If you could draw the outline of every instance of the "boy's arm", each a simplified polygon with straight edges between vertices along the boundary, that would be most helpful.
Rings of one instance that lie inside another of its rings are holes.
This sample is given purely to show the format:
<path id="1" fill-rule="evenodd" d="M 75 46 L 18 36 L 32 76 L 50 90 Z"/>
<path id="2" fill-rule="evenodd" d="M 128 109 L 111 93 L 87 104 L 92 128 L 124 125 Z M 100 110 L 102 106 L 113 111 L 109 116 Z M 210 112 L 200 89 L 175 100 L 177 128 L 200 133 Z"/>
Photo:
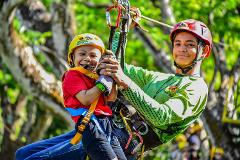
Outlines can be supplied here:
<path id="1" fill-rule="evenodd" d="M 87 90 L 83 90 L 77 93 L 75 97 L 80 101 L 80 103 L 86 106 L 87 106 L 91 105 L 94 101 L 95 100 L 99 97 L 102 92 L 95 86 L 93 87 L 92 88 Z"/>

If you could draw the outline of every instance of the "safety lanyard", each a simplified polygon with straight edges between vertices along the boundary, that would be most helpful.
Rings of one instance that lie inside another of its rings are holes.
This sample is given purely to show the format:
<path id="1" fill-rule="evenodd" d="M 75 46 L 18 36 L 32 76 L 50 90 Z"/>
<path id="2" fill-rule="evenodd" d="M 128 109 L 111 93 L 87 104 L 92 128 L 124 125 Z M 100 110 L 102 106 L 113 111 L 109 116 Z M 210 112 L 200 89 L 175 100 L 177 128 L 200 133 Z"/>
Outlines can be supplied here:
<path id="1" fill-rule="evenodd" d="M 93 114 L 96 108 L 98 102 L 99 96 L 91 105 L 87 113 L 82 120 L 81 124 L 77 127 L 78 129 L 77 133 L 75 135 L 70 142 L 70 143 L 74 145 L 78 144 L 81 140 L 82 139 L 82 135 L 85 129 L 91 118 L 91 117 Z"/>
<path id="2" fill-rule="evenodd" d="M 129 30 L 129 26 L 130 12 L 130 4 L 128 0 L 123 0 L 119 1 L 112 6 L 108 7 L 106 10 L 106 14 L 107 24 L 110 29 L 110 34 L 108 46 L 108 49 L 112 50 L 113 48 L 113 41 L 114 37 L 116 34 L 116 30 L 119 29 L 120 31 L 120 35 L 118 39 L 118 44 L 117 48 L 115 52 L 116 58 L 118 59 L 120 58 L 120 63 L 122 68 L 124 68 L 125 50 L 126 44 L 127 34 Z M 118 14 L 115 25 L 112 25 L 111 22 L 111 11 L 112 11 L 115 10 L 119 13 Z M 119 56 L 120 53 L 120 57 Z"/>

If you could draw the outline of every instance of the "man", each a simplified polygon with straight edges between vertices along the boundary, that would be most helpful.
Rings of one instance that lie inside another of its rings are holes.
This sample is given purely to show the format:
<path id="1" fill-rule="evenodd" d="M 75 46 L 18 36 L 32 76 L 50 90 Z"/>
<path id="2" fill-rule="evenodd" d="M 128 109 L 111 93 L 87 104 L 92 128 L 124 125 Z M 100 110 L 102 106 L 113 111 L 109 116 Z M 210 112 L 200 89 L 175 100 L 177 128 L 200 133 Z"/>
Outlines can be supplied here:
<path id="1" fill-rule="evenodd" d="M 116 60 L 109 58 L 105 58 L 99 67 L 102 71 L 99 73 L 109 76 L 111 76 L 122 90 L 121 91 L 124 96 L 140 114 L 143 118 L 151 127 L 157 135 L 160 141 L 163 143 L 167 142 L 183 131 L 200 116 L 206 106 L 208 94 L 208 88 L 202 77 L 200 77 L 200 69 L 203 59 L 209 56 L 211 51 L 212 41 L 211 33 L 205 24 L 199 21 L 190 19 L 179 22 L 174 27 L 170 35 L 173 48 L 172 52 L 174 63 L 176 67 L 175 74 L 170 74 L 148 71 L 141 68 L 130 65 L 125 65 L 124 71 L 123 71 Z"/>
<path id="2" fill-rule="evenodd" d="M 184 20 L 174 26 L 170 36 L 173 46 L 173 57 L 176 68 L 176 74 L 168 74 L 157 72 L 148 71 L 141 68 L 130 65 L 125 65 L 124 73 L 116 59 L 108 58 L 104 58 L 98 68 L 100 70 L 100 74 L 111 76 L 121 89 L 121 91 L 124 96 L 135 108 L 138 112 L 151 127 L 161 143 L 165 143 L 169 141 L 177 135 L 182 132 L 193 122 L 200 116 L 204 109 L 207 101 L 207 95 L 208 89 L 206 84 L 200 76 L 200 67 L 203 59 L 210 55 L 212 40 L 211 34 L 206 25 L 201 22 L 194 20 Z M 70 154 L 74 154 L 76 160 L 82 158 L 78 156 L 84 155 L 84 150 L 81 144 L 73 148 L 69 143 L 70 137 L 74 135 L 74 130 L 72 133 L 53 138 L 52 140 L 46 140 L 49 144 L 59 146 L 47 150 L 49 154 L 55 152 L 54 156 L 50 155 L 51 159 L 63 159 Z M 31 150 L 31 153 L 46 153 L 37 147 Z M 29 150 L 30 147 L 24 147 L 27 149 L 18 150 L 16 154 L 17 155 L 21 156 L 24 150 Z M 65 148 L 63 149 L 68 152 L 62 152 L 60 148 Z"/>

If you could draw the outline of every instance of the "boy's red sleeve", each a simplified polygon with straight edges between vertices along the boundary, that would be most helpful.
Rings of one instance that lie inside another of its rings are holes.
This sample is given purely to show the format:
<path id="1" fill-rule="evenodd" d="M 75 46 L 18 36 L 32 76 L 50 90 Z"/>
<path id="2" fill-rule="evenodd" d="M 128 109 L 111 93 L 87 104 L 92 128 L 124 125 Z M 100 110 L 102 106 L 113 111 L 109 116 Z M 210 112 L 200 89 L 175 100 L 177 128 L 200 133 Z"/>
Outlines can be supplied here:
<path id="1" fill-rule="evenodd" d="M 75 71 L 69 71 L 65 73 L 62 79 L 62 87 L 64 95 L 69 95 L 74 96 L 79 92 L 83 90 L 87 90 L 88 89 L 85 82 L 84 83 L 85 78 L 84 75 Z"/>

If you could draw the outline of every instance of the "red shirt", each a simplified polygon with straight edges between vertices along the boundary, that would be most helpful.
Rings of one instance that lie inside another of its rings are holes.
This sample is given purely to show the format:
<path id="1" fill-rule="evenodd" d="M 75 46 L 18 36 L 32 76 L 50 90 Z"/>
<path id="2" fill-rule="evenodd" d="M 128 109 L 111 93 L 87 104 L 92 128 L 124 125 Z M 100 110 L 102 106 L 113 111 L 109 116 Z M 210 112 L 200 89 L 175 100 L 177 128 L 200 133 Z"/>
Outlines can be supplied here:
<path id="1" fill-rule="evenodd" d="M 82 73 L 78 71 L 74 70 L 70 70 L 66 72 L 65 73 L 62 78 L 62 86 L 63 92 L 64 104 L 66 107 L 75 109 L 82 108 L 87 108 L 87 109 L 91 106 L 86 106 L 80 103 L 80 101 L 74 96 L 78 93 L 83 90 L 87 90 L 90 89 L 95 86 L 95 80 L 91 78 L 86 76 Z M 109 106 L 105 103 L 103 94 L 101 94 L 98 101 L 94 114 L 97 115 L 102 115 L 111 116 L 112 114 L 112 112 Z M 74 118 L 72 115 L 72 118 L 76 123 L 79 117 L 80 116 L 75 116 Z"/>

